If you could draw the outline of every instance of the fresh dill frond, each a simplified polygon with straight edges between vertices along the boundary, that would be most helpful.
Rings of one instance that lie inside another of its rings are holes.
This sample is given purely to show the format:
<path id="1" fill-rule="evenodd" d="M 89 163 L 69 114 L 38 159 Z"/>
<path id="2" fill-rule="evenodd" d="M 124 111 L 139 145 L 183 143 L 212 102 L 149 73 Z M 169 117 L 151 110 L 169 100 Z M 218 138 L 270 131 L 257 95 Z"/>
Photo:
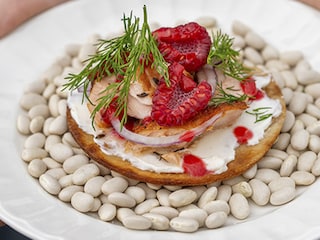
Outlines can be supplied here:
<path id="1" fill-rule="evenodd" d="M 64 85 L 64 89 L 75 90 L 80 87 L 84 87 L 83 97 L 90 101 L 87 90 L 92 82 L 101 80 L 105 76 L 116 75 L 117 81 L 108 85 L 101 95 L 91 114 L 92 122 L 94 117 L 101 109 L 106 108 L 116 99 L 117 106 L 115 112 L 116 117 L 122 115 L 121 122 L 122 126 L 127 122 L 127 110 L 129 89 L 132 82 L 136 80 L 144 71 L 144 67 L 151 64 L 151 67 L 155 69 L 165 80 L 168 85 L 170 84 L 167 64 L 159 50 L 156 41 L 153 36 L 148 23 L 146 5 L 143 8 L 143 22 L 140 27 L 140 18 L 134 17 L 131 12 L 129 17 L 123 16 L 124 34 L 120 36 L 107 40 L 99 40 L 97 47 L 97 51 L 95 55 L 91 56 L 85 61 L 86 65 L 82 71 L 78 74 L 70 74 L 65 78 L 69 81 Z"/>
<path id="2" fill-rule="evenodd" d="M 251 115 L 254 115 L 255 117 L 255 123 L 265 120 L 271 117 L 272 117 L 272 113 L 268 113 L 268 109 L 269 110 L 272 108 L 270 107 L 261 107 L 259 108 L 254 109 L 250 112 L 251 111 L 244 111 L 247 113 Z"/>
<path id="3" fill-rule="evenodd" d="M 239 51 L 232 48 L 233 40 L 230 36 L 226 34 L 222 34 L 221 29 L 215 33 L 212 33 L 213 40 L 209 54 L 208 53 L 207 63 L 222 71 L 225 74 L 229 76 L 238 80 L 242 80 L 246 78 L 249 71 L 250 70 L 243 66 L 239 59 Z"/>
<path id="4" fill-rule="evenodd" d="M 246 94 L 238 95 L 229 93 L 231 92 L 235 92 L 239 90 L 232 87 L 228 87 L 225 89 L 224 90 L 221 83 L 217 83 L 216 89 L 217 93 L 212 97 L 209 103 L 209 105 L 214 106 L 218 106 L 219 104 L 226 103 L 231 104 L 235 102 L 244 101 L 247 97 L 247 95 Z"/>

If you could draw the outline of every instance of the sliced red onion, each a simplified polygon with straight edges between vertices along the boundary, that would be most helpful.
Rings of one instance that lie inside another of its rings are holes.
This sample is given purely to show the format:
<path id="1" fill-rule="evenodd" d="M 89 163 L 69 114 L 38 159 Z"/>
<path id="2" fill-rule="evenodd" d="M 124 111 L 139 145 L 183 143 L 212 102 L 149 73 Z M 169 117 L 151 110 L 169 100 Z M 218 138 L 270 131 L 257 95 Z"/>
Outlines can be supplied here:
<path id="1" fill-rule="evenodd" d="M 112 118 L 111 123 L 116 132 L 125 139 L 136 143 L 153 147 L 166 147 L 181 143 L 191 142 L 194 138 L 202 134 L 206 129 L 214 124 L 216 120 L 218 120 L 222 115 L 222 113 L 218 113 L 220 114 L 215 115 L 208 120 L 202 124 L 192 129 L 184 131 L 178 134 L 169 136 L 158 137 L 141 135 L 142 134 L 135 133 L 129 130 L 123 126 L 121 129 L 121 124 L 118 118 Z"/>
<path id="2" fill-rule="evenodd" d="M 210 65 L 204 65 L 197 73 L 197 77 L 199 82 L 204 81 L 206 81 L 211 85 L 212 89 L 212 93 L 213 95 L 216 87 L 217 79 L 217 75 L 214 68 Z"/>

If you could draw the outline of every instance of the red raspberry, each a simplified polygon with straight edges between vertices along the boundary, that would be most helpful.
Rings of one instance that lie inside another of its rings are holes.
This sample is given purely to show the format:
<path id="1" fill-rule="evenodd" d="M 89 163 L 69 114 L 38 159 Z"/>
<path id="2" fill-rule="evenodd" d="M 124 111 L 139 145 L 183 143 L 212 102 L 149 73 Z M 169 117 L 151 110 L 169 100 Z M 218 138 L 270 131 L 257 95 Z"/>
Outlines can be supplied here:
<path id="1" fill-rule="evenodd" d="M 153 98 L 153 104 L 151 116 L 159 125 L 168 126 L 176 126 L 184 124 L 188 120 L 193 117 L 199 112 L 207 107 L 209 101 L 212 95 L 212 90 L 210 85 L 204 81 L 198 84 L 195 83 L 193 89 L 189 89 L 193 80 L 189 74 L 185 72 L 185 68 L 179 63 L 172 63 L 169 67 L 170 86 L 167 86 L 163 79 L 161 79 Z"/>
<path id="2" fill-rule="evenodd" d="M 196 23 L 192 22 L 187 24 L 178 26 L 174 28 L 167 28 L 169 27 L 160 28 L 152 33 L 153 34 L 158 44 L 158 48 L 168 63 L 177 62 L 184 66 L 186 70 L 190 72 L 199 70 L 206 63 L 208 54 L 210 50 L 211 46 L 211 39 L 207 32 L 205 28 Z"/>

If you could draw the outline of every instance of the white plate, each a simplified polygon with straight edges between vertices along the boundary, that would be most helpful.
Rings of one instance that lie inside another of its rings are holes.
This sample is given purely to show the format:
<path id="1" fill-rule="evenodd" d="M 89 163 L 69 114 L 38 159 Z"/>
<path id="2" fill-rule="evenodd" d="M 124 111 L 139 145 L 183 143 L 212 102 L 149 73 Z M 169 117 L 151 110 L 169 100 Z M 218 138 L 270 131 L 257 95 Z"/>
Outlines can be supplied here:
<path id="1" fill-rule="evenodd" d="M 145 1 L 127 0 L 108 1 L 104 0 L 88 1 L 71 1 L 35 18 L 4 39 L 0 40 L 0 73 L 1 79 L 0 104 L 0 155 L 1 159 L 0 178 L 0 218 L 14 228 L 33 239 L 129 239 L 133 240 L 162 239 L 239 239 L 313 239 L 320 236 L 320 201 L 319 180 L 293 201 L 279 208 L 263 210 L 264 214 L 254 214 L 244 222 L 214 230 L 202 230 L 190 235 L 175 232 L 133 231 L 94 219 L 76 211 L 47 193 L 26 173 L 26 166 L 20 158 L 22 140 L 15 128 L 19 99 L 26 84 L 36 80 L 40 75 L 63 51 L 65 45 L 71 43 L 83 43 L 90 34 L 97 33 L 104 34 L 111 31 L 115 32 L 123 26 L 120 20 L 123 13 L 129 13 L 132 8 L 135 15 L 141 16 L 143 4 L 147 4 L 150 22 L 157 21 L 164 25 L 172 25 L 179 20 L 193 20 L 200 16 L 215 16 L 223 28 L 230 29 L 231 22 L 237 18 L 248 25 L 281 51 L 288 50 L 302 50 L 315 69 L 320 70 L 320 13 L 295 1 L 275 0 L 238 1 L 234 0 L 164 0 L 160 1 L 152 0 Z"/>

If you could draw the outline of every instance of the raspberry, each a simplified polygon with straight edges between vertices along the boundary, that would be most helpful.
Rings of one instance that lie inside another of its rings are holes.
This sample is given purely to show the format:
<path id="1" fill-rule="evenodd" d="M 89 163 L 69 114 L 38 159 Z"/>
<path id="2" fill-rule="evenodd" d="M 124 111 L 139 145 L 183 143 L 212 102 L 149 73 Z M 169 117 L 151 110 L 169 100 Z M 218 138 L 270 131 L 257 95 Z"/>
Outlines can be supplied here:
<path id="1" fill-rule="evenodd" d="M 187 24 L 178 26 L 174 28 L 167 28 L 169 27 L 160 28 L 152 33 L 153 34 L 158 44 L 158 48 L 164 57 L 165 60 L 169 63 L 177 62 L 184 66 L 186 70 L 190 72 L 199 70 L 206 63 L 208 54 L 210 50 L 211 46 L 211 39 L 207 32 L 205 28 L 196 23 L 192 22 Z"/>
<path id="2" fill-rule="evenodd" d="M 185 68 L 179 63 L 172 63 L 169 67 L 170 86 L 167 86 L 163 79 L 161 79 L 153 98 L 153 105 L 151 113 L 151 117 L 160 125 L 165 126 L 176 126 L 184 124 L 188 120 L 207 107 L 209 101 L 212 95 L 212 91 L 211 87 L 207 82 L 203 81 L 197 85 L 195 82 L 193 89 L 190 89 L 190 81 L 194 81 L 189 74 L 185 72 Z M 186 89 L 183 88 L 187 85 Z"/>

